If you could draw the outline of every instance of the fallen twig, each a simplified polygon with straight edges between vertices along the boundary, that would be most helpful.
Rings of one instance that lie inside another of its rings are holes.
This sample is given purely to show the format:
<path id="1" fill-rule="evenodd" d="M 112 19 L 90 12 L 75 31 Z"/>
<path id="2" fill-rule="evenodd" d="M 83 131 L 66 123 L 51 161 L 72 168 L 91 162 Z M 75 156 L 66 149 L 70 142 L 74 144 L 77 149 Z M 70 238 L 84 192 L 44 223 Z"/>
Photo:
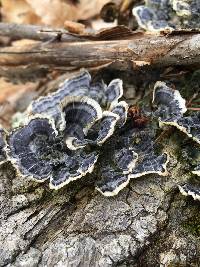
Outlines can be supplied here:
<path id="1" fill-rule="evenodd" d="M 151 65 L 159 67 L 174 66 L 180 65 L 185 66 L 195 65 L 200 66 L 200 33 L 195 33 L 191 32 L 191 34 L 178 32 L 177 34 L 169 35 L 154 35 L 137 32 L 133 32 L 128 35 L 128 31 L 121 30 L 124 36 L 123 40 L 114 40 L 114 37 L 119 38 L 120 32 L 120 28 L 115 28 L 103 32 L 98 35 L 91 36 L 91 40 L 86 40 L 83 43 L 80 39 L 72 42 L 53 42 L 39 43 L 31 45 L 18 47 L 7 47 L 0 49 L 0 62 L 1 66 L 8 66 L 29 65 L 30 63 L 41 64 L 48 66 L 64 66 L 74 70 L 82 67 L 91 68 L 113 63 L 119 63 L 121 68 L 127 69 L 127 67 L 136 67 L 141 66 L 140 61 L 145 65 Z M 110 35 L 112 40 L 108 40 Z"/>

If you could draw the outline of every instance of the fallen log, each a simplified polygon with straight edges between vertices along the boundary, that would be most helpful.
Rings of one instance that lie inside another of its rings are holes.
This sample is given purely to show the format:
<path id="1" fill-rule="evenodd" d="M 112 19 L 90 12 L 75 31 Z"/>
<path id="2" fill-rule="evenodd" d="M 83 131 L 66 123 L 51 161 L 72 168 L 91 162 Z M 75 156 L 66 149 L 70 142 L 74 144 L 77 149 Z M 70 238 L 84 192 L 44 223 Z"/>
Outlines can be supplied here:
<path id="1" fill-rule="evenodd" d="M 179 31 L 172 34 L 164 34 L 162 33 L 158 35 L 138 32 L 123 33 L 124 39 L 119 41 L 119 28 L 117 33 L 115 28 L 115 35 L 118 36 L 118 40 L 113 40 L 114 37 L 111 30 L 110 33 L 112 39 L 108 40 L 109 37 L 105 38 L 107 40 L 102 40 L 102 34 L 91 39 L 93 40 L 81 40 L 83 39 L 67 42 L 56 41 L 52 42 L 40 42 L 36 44 L 20 46 L 18 47 L 5 47 L 0 50 L 0 62 L 1 66 L 14 66 L 35 64 L 58 67 L 63 66 L 73 69 L 77 69 L 83 67 L 88 68 L 99 67 L 103 65 L 119 62 L 126 68 L 131 65 L 132 66 L 150 65 L 158 67 L 177 66 L 183 66 L 200 65 L 200 34 L 198 31 L 194 32 Z"/>

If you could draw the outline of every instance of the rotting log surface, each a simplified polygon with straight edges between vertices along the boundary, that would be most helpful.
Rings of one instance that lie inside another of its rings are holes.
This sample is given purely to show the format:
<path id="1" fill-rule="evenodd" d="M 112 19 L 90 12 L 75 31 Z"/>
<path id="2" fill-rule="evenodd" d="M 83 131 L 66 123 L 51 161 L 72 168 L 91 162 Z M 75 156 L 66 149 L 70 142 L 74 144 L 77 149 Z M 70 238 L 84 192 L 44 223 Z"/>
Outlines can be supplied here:
<path id="1" fill-rule="evenodd" d="M 51 66 L 64 66 L 73 69 L 77 69 L 81 67 L 89 68 L 93 67 L 97 67 L 115 62 L 120 62 L 124 64 L 124 68 L 131 64 L 136 65 L 143 63 L 155 66 L 178 66 L 176 65 L 188 66 L 193 65 L 200 66 L 200 33 L 180 33 L 170 35 L 154 35 L 139 33 L 132 34 L 130 37 L 123 40 L 93 40 L 73 42 L 61 42 L 41 43 L 32 45 L 17 47 L 7 47 L 0 49 L 0 66 L 14 66 L 36 64 Z"/>

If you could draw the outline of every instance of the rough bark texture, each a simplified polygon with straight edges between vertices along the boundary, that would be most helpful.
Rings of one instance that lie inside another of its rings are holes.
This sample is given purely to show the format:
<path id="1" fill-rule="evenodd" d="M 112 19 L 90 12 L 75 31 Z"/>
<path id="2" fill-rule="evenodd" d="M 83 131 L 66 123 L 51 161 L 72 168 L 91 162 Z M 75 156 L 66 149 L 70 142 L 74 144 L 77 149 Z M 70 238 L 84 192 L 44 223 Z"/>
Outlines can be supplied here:
<path id="1" fill-rule="evenodd" d="M 89 176 L 58 191 L 51 191 L 46 184 L 37 184 L 20 177 L 16 177 L 12 168 L 9 164 L 2 166 L 1 171 L 0 189 L 1 195 L 0 266 L 25 266 L 30 267 L 41 266 L 82 266 L 86 267 L 91 266 L 124 266 L 199 266 L 200 262 L 199 256 L 199 204 L 191 199 L 181 196 L 177 188 L 177 183 L 187 180 L 191 173 L 184 171 L 184 165 L 177 161 L 174 151 L 179 149 L 176 145 L 176 139 L 171 138 L 164 149 L 171 155 L 169 168 L 170 172 L 169 177 L 159 177 L 155 175 L 150 175 L 131 181 L 130 185 L 117 196 L 108 198 L 104 197 L 94 190 L 93 181 L 99 177 Z"/>

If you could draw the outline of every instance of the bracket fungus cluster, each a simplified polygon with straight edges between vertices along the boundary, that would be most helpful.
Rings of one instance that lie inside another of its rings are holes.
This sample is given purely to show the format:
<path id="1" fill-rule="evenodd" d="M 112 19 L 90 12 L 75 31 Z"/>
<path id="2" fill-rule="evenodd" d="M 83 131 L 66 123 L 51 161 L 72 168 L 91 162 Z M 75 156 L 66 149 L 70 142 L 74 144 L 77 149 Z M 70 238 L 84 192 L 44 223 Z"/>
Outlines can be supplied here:
<path id="1" fill-rule="evenodd" d="M 125 124 L 127 118 L 128 104 L 124 101 L 118 101 L 121 97 L 123 93 L 122 82 L 120 79 L 115 79 L 107 86 L 102 81 L 95 84 L 91 84 L 91 75 L 86 71 L 84 71 L 74 78 L 66 80 L 56 92 L 47 96 L 39 98 L 31 103 L 26 112 L 28 120 L 24 125 L 12 131 L 7 138 L 7 156 L 16 168 L 19 174 L 30 177 L 38 182 L 42 182 L 49 179 L 51 188 L 57 189 L 92 172 L 100 154 L 99 149 L 114 132 L 116 128 L 118 128 Z"/>
<path id="2" fill-rule="evenodd" d="M 115 195 L 129 183 L 130 179 L 134 179 L 147 174 L 158 174 L 164 176 L 168 174 L 167 169 L 167 164 L 169 159 L 167 154 L 165 153 L 158 155 L 155 152 L 155 133 L 147 126 L 142 129 L 138 128 L 127 129 L 123 129 L 118 135 L 117 141 L 114 136 L 108 141 L 107 147 L 107 151 L 112 151 L 108 153 L 106 159 L 105 157 L 101 160 L 100 177 L 102 178 L 97 181 L 97 190 L 103 194 L 107 196 L 111 196 Z M 114 153 L 112 152 L 114 147 Z"/>
<path id="3" fill-rule="evenodd" d="M 158 118 L 160 127 L 167 126 L 173 126 L 185 134 L 190 138 L 194 140 L 198 144 L 196 145 L 200 145 L 200 113 L 196 112 L 194 115 L 188 116 L 184 116 L 187 110 L 186 105 L 186 101 L 180 95 L 179 91 L 173 89 L 169 87 L 163 82 L 157 82 L 154 87 L 153 98 L 153 103 L 157 108 L 154 114 Z M 191 195 L 195 199 L 200 200 L 200 192 L 199 187 L 189 184 L 182 185 L 184 186 L 179 185 L 180 192 L 186 195 Z M 200 161 L 195 169 L 191 172 L 199 176 L 200 176 Z"/>
<path id="4" fill-rule="evenodd" d="M 97 177 L 96 184 L 96 189 L 106 196 L 114 196 L 127 185 L 130 180 L 147 174 L 154 173 L 160 175 L 167 175 L 167 165 L 169 158 L 166 152 L 158 153 L 156 140 L 156 132 L 150 124 L 145 124 L 141 127 L 133 126 L 128 118 L 128 105 L 125 101 L 121 100 L 123 93 L 122 81 L 118 79 L 113 80 L 107 85 L 102 81 L 92 83 L 90 74 L 86 71 L 82 71 L 78 76 L 66 80 L 56 92 L 33 101 L 26 111 L 27 121 L 21 126 L 12 130 L 4 140 L 6 133 L 1 128 L 1 161 L 10 160 L 20 175 L 31 178 L 39 182 L 49 180 L 50 188 L 57 189 L 94 171 Z M 172 89 L 162 82 L 157 82 L 154 88 L 153 103 L 157 110 L 151 112 L 151 116 L 159 121 L 160 125 L 174 125 L 196 141 L 200 139 L 198 117 L 186 117 L 182 115 L 186 112 L 185 101 L 177 91 Z M 190 195 L 195 194 L 195 199 L 199 199 L 199 191 L 185 185 L 180 187 L 180 191 Z M 193 172 L 199 175 L 200 165 Z"/>
<path id="5" fill-rule="evenodd" d="M 135 17 L 140 28 L 144 29 L 144 30 L 153 32 L 157 32 L 165 30 L 170 30 L 184 28 L 198 28 L 200 25 L 200 6 L 198 1 L 194 0 L 145 0 L 145 4 L 137 6 L 133 8 L 132 12 Z"/>

